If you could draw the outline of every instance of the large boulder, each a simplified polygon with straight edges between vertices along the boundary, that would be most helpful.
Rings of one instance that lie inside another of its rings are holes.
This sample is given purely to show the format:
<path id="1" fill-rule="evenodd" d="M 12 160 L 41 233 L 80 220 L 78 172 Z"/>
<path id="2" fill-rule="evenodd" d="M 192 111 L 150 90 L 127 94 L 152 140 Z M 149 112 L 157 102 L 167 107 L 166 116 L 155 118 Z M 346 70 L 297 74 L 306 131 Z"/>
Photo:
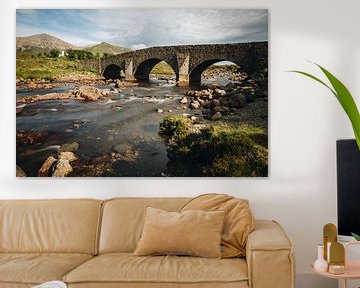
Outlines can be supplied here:
<path id="1" fill-rule="evenodd" d="M 117 79 L 115 82 L 115 88 L 124 88 L 125 86 L 123 82 L 121 80 Z"/>
<path id="2" fill-rule="evenodd" d="M 212 96 L 212 91 L 211 89 L 205 90 L 206 89 L 198 91 L 194 90 L 191 90 L 186 92 L 186 96 L 197 97 L 208 97 Z"/>
<path id="3" fill-rule="evenodd" d="M 216 121 L 221 119 L 222 117 L 222 116 L 221 112 L 216 112 L 216 113 L 212 115 L 210 119 L 213 121 Z"/>
<path id="4" fill-rule="evenodd" d="M 42 165 L 38 172 L 38 176 L 41 177 L 48 177 L 50 175 L 52 167 L 53 167 L 54 163 L 58 162 L 57 161 L 57 159 L 52 156 L 49 156 Z"/>
<path id="5" fill-rule="evenodd" d="M 76 100 L 77 99 L 87 101 L 96 101 L 103 97 L 102 92 L 102 91 L 92 86 L 80 86 L 80 87 L 72 92 Z"/>
<path id="6" fill-rule="evenodd" d="M 59 159 L 57 163 L 56 164 L 54 171 L 52 175 L 54 177 L 65 177 L 69 175 L 73 170 L 73 169 L 70 164 L 68 160 L 64 159 Z"/>
<path id="7" fill-rule="evenodd" d="M 184 96 L 179 102 L 182 104 L 184 104 L 188 103 L 188 101 L 187 97 Z"/>
<path id="8" fill-rule="evenodd" d="M 62 145 L 59 150 L 59 153 L 64 152 L 76 152 L 79 148 L 79 144 L 76 142 L 72 142 L 74 143 L 67 143 Z"/>
<path id="9" fill-rule="evenodd" d="M 66 160 L 70 162 L 74 161 L 78 159 L 73 152 L 60 152 L 58 157 L 60 161 L 61 159 Z"/>
<path id="10" fill-rule="evenodd" d="M 210 107 L 212 108 L 218 106 L 222 105 L 221 104 L 221 101 L 219 99 L 215 99 L 210 102 Z"/>
<path id="11" fill-rule="evenodd" d="M 230 94 L 229 97 L 229 105 L 230 107 L 241 108 L 245 107 L 247 104 L 247 102 L 246 95 L 242 93 L 238 93 L 240 94 Z"/>
<path id="12" fill-rule="evenodd" d="M 199 109 L 201 106 L 200 102 L 195 100 L 191 102 L 189 106 L 190 109 Z"/>
<path id="13" fill-rule="evenodd" d="M 218 88 L 215 88 L 214 93 L 216 96 L 225 96 L 226 95 L 226 91 Z"/>

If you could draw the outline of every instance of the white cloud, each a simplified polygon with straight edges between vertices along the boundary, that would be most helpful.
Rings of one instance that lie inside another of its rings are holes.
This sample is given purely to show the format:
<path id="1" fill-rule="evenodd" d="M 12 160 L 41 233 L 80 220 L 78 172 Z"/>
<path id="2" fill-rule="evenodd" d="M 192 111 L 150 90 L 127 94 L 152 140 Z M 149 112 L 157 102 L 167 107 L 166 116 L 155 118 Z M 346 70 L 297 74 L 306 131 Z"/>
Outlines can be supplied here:
<path id="1" fill-rule="evenodd" d="M 134 44 L 129 47 L 133 50 L 138 50 L 148 48 L 148 46 L 142 43 L 138 43 L 140 44 Z"/>
<path id="2" fill-rule="evenodd" d="M 160 9 L 126 9 L 118 9 L 56 10 L 50 19 L 43 26 L 44 17 L 37 17 L 38 24 L 36 28 L 48 29 L 46 33 L 64 36 L 66 41 L 73 41 L 75 45 L 81 45 L 104 41 L 135 49 L 139 49 L 153 46 L 195 44 L 207 44 L 256 41 L 266 41 L 268 37 L 268 14 L 266 9 Z M 31 21 L 27 21 L 26 25 L 32 27 Z M 20 35 L 25 31 L 19 31 Z M 36 19 L 34 17 L 26 20 Z M 19 17 L 26 17 L 19 14 Z"/>

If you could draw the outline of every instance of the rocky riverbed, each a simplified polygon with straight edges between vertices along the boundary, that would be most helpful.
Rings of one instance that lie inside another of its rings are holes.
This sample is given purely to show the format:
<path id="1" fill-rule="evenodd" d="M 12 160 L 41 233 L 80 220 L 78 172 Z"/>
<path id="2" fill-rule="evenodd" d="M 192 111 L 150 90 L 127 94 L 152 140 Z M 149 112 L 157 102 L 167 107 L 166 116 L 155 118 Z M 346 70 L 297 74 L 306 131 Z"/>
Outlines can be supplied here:
<path id="1" fill-rule="evenodd" d="M 225 123 L 231 125 L 248 124 L 267 129 L 268 113 L 267 79 L 250 80 L 242 74 L 226 73 L 219 79 L 206 74 L 202 86 L 195 89 L 176 86 L 170 79 L 153 80 L 149 83 L 125 83 L 118 80 L 114 82 L 96 78 L 62 82 L 62 91 L 57 93 L 56 87 L 48 88 L 41 86 L 46 84 L 41 81 L 32 88 L 27 86 L 26 81 L 19 81 L 17 88 L 17 162 L 19 175 L 55 177 L 77 176 L 166 176 L 168 161 L 167 148 L 163 138 L 159 137 L 159 124 L 166 115 L 176 114 L 187 116 L 194 124 L 206 126 Z"/>

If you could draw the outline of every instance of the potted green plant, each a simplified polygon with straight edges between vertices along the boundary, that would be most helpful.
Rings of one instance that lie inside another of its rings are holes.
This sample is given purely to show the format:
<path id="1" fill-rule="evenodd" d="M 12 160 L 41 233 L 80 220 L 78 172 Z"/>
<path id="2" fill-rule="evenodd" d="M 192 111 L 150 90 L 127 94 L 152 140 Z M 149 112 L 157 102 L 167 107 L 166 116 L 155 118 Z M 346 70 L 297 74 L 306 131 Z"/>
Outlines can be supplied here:
<path id="1" fill-rule="evenodd" d="M 306 76 L 320 83 L 329 89 L 339 102 L 343 108 L 349 119 L 351 123 L 354 133 L 356 141 L 359 150 L 360 152 L 360 116 L 359 111 L 353 98 L 351 94 L 344 84 L 333 75 L 327 70 L 321 66 L 315 63 L 313 64 L 317 65 L 324 74 L 329 81 L 330 85 L 326 84 L 325 82 L 314 76 L 306 72 L 294 70 L 289 72 L 299 73 Z M 360 235 L 353 233 L 351 233 L 354 238 L 358 241 L 360 241 Z"/>

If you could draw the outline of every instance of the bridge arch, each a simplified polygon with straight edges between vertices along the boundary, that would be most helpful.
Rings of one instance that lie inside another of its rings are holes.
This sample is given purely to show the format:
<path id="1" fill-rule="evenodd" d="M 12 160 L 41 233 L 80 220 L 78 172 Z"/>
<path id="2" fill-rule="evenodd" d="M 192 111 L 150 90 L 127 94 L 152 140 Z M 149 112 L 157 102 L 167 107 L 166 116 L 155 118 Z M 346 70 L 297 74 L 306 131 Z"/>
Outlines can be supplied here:
<path id="1" fill-rule="evenodd" d="M 120 79 L 121 77 L 121 72 L 122 70 L 120 66 L 115 64 L 111 64 L 107 66 L 106 66 L 102 74 L 105 79 Z"/>
<path id="2" fill-rule="evenodd" d="M 224 61 L 228 61 L 233 63 L 241 67 L 240 63 L 237 63 L 237 61 L 234 61 L 230 59 L 218 58 L 214 59 L 209 59 L 202 62 L 198 64 L 190 71 L 189 76 L 189 81 L 192 82 L 196 83 L 201 82 L 201 76 L 204 71 L 212 65 L 216 63 Z"/>
<path id="3" fill-rule="evenodd" d="M 150 74 L 150 73 L 155 66 L 159 63 L 163 61 L 169 65 L 173 70 L 176 76 L 176 79 L 178 79 L 178 75 L 177 70 L 172 64 L 165 60 L 157 57 L 153 57 L 155 58 L 150 58 L 140 62 L 134 70 L 134 76 L 136 80 L 147 81 L 149 80 Z"/>

